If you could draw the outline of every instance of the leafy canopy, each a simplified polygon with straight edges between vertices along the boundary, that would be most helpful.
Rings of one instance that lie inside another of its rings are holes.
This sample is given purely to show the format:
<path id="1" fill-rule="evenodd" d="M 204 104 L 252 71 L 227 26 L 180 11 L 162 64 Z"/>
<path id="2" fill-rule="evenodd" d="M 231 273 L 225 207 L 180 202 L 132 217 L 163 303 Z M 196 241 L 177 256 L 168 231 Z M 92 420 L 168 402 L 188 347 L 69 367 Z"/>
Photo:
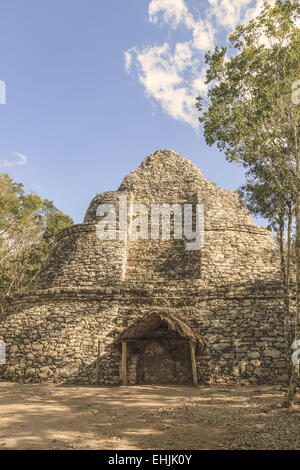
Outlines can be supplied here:
<path id="1" fill-rule="evenodd" d="M 42 199 L 36 194 L 31 193 L 26 194 L 22 184 L 16 182 L 7 174 L 0 174 L 0 304 L 4 302 L 5 296 L 21 291 L 32 281 L 51 251 L 57 235 L 61 230 L 73 224 L 73 220 L 69 216 L 64 214 L 55 207 L 52 201 Z"/>

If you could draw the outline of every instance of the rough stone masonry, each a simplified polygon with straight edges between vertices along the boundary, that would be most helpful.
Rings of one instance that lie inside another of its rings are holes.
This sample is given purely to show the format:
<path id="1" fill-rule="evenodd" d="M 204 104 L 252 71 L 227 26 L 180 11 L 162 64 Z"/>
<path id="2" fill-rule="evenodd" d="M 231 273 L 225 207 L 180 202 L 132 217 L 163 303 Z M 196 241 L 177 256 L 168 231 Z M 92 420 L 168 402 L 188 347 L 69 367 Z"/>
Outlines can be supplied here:
<path id="1" fill-rule="evenodd" d="M 6 343 L 6 364 L 0 365 L 0 379 L 8 381 L 41 382 L 95 383 L 96 375 L 100 384 L 120 384 L 120 370 L 121 350 L 111 345 L 116 338 L 141 317 L 154 312 L 170 313 L 187 324 L 205 342 L 205 350 L 195 351 L 198 383 L 227 383 L 243 381 L 249 383 L 278 383 L 287 381 L 288 356 L 285 339 L 279 253 L 271 234 L 266 228 L 255 226 L 248 211 L 234 191 L 219 189 L 205 179 L 200 170 L 190 161 L 171 150 L 159 150 L 146 158 L 137 169 L 125 177 L 118 190 L 99 194 L 92 200 L 82 224 L 75 225 L 61 232 L 51 255 L 29 290 L 25 293 L 9 300 L 9 305 L 0 324 L 0 338 Z M 205 242 L 201 250 L 187 251 L 184 247 L 184 240 L 134 240 L 130 239 L 100 240 L 96 233 L 98 204 L 117 204 L 120 195 L 126 195 L 131 204 L 141 203 L 150 208 L 151 203 L 203 204 L 205 221 Z M 173 335 L 168 341 L 163 328 L 155 336 L 154 332 L 129 344 L 127 361 L 129 383 L 192 383 L 188 351 L 185 342 Z M 100 355 L 98 358 L 98 340 L 100 340 Z"/>

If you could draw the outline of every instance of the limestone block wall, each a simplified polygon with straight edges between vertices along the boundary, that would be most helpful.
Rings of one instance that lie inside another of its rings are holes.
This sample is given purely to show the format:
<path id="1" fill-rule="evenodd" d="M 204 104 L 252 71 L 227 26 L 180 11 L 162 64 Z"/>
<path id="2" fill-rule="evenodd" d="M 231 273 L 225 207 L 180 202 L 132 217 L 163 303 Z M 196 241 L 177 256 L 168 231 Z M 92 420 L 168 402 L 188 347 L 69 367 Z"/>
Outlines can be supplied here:
<path id="1" fill-rule="evenodd" d="M 124 263 L 126 250 L 125 241 L 121 240 L 101 240 L 97 237 L 95 224 L 82 224 L 75 225 L 61 232 L 58 242 L 51 255 L 34 282 L 31 287 L 33 289 L 46 289 L 51 287 L 90 286 L 97 286 L 120 282 L 124 276 Z"/>
<path id="2" fill-rule="evenodd" d="M 184 240 L 167 240 L 163 241 L 149 240 L 128 240 L 128 246 L 125 280 L 141 281 L 183 279 L 196 279 L 200 278 L 201 262 L 201 254 L 199 250 L 191 251 L 185 250 L 184 244 Z"/>
<path id="3" fill-rule="evenodd" d="M 113 205 L 116 210 L 116 218 L 118 223 L 119 207 L 119 197 L 127 197 L 128 206 L 133 200 L 133 193 L 126 191 L 108 191 L 96 195 L 91 202 L 88 208 L 84 219 L 84 223 L 89 223 L 97 221 L 101 219 L 101 217 L 97 215 L 97 210 L 100 205 L 105 204 L 109 204 Z"/>
<path id="4" fill-rule="evenodd" d="M 0 380 L 41 381 L 60 381 L 70 383 L 95 383 L 98 338 L 101 343 L 101 350 L 99 383 L 116 384 L 120 382 L 119 372 L 120 352 L 111 346 L 114 339 L 138 318 L 157 309 L 171 312 L 189 324 L 206 342 L 206 350 L 196 357 L 199 383 L 228 383 L 242 380 L 251 383 L 279 383 L 287 380 L 287 363 L 290 353 L 286 346 L 284 333 L 282 295 L 279 284 L 256 284 L 252 286 L 226 286 L 208 289 L 201 286 L 189 285 L 183 281 L 169 281 L 167 291 L 164 285 L 147 283 L 138 287 L 127 281 L 119 291 L 110 287 L 99 289 L 71 291 L 67 289 L 52 289 L 21 298 L 8 309 L 0 327 L 0 338 L 7 344 L 7 364 L 0 367 Z"/>
<path id="5" fill-rule="evenodd" d="M 127 246 L 127 240 L 118 238 L 114 239 L 100 239 L 97 235 L 97 222 L 96 211 L 99 204 L 113 204 L 116 208 L 118 205 L 118 194 L 114 192 L 103 193 L 93 200 L 87 212 L 85 223 L 81 224 L 75 225 L 62 231 L 59 235 L 55 248 L 31 287 L 33 289 L 47 289 L 53 287 L 61 287 L 80 286 L 85 287 L 116 284 L 120 283 L 124 277 L 125 273 Z M 119 230 L 118 211 L 116 211 L 116 230 Z"/>
<path id="6" fill-rule="evenodd" d="M 271 234 L 267 229 L 258 227 L 223 228 L 219 226 L 213 226 L 207 224 L 205 232 L 205 242 L 201 252 L 201 279 L 214 284 L 217 283 L 223 284 L 229 281 L 236 282 L 261 280 L 280 281 L 279 258 L 278 249 L 272 238 Z"/>
<path id="7" fill-rule="evenodd" d="M 114 336 L 114 331 L 118 318 L 118 307 L 117 302 L 110 298 L 105 300 L 105 292 L 101 300 L 75 299 L 64 299 L 57 295 L 42 302 L 37 302 L 32 299 L 13 307 L 13 312 L 7 311 L 5 321 L 5 329 L 0 328 L 0 338 L 6 342 L 7 364 L 0 367 L 0 379 L 10 381 L 38 382 L 42 381 L 75 383 L 95 383 L 98 338 L 100 339 L 101 347 L 101 379 L 111 385 L 119 382 L 119 357 L 109 346 Z"/>
<path id="8" fill-rule="evenodd" d="M 200 280 L 198 288 L 182 282 L 181 288 L 178 281 L 169 282 L 169 288 L 167 292 L 160 286 L 148 283 L 147 288 L 148 296 L 142 294 L 142 290 L 137 290 L 134 299 L 127 303 L 124 296 L 120 305 L 119 314 L 121 325 L 120 331 L 124 330 L 139 317 L 156 309 L 168 311 L 185 321 L 206 341 L 207 349 L 197 359 L 199 381 L 209 383 L 223 383 L 241 380 L 252 383 L 270 383 L 283 382 L 287 380 L 287 372 L 288 362 L 291 358 L 290 348 L 286 346 L 284 326 L 284 310 L 281 287 L 279 283 L 255 283 L 250 288 L 248 284 L 219 286 L 215 289 L 204 288 Z"/>

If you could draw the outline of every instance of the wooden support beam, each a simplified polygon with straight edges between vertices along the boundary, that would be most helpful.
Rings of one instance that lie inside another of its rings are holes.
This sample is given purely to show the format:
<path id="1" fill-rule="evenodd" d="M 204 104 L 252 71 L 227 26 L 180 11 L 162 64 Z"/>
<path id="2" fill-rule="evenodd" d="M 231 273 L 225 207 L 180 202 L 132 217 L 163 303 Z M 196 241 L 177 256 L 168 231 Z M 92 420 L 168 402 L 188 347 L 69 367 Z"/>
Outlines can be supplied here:
<path id="1" fill-rule="evenodd" d="M 122 350 L 121 369 L 121 373 L 122 381 L 123 385 L 127 386 L 128 383 L 127 378 L 127 344 L 124 340 L 122 343 Z"/>
<path id="2" fill-rule="evenodd" d="M 190 342 L 190 350 L 191 358 L 192 374 L 194 387 L 198 385 L 197 376 L 197 372 L 195 356 L 195 341 L 194 343 L 191 339 Z"/>

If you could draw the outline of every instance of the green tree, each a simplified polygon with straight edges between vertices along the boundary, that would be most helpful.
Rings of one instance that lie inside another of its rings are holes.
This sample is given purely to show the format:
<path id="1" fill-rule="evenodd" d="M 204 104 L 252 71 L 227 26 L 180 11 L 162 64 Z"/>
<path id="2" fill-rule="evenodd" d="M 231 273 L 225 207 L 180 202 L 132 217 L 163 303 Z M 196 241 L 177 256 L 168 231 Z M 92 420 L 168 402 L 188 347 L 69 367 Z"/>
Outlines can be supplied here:
<path id="1" fill-rule="evenodd" d="M 55 242 L 57 234 L 64 228 L 73 224 L 72 219 L 57 209 L 52 202 L 46 199 L 42 199 L 37 195 L 32 193 L 26 194 L 22 184 L 16 182 L 7 174 L 0 174 L 0 308 L 3 312 L 6 297 L 23 291 L 34 278 L 49 254 Z"/>
<path id="2" fill-rule="evenodd" d="M 295 84 L 300 78 L 300 31 L 296 24 L 300 17 L 300 6 L 297 0 L 277 0 L 275 6 L 265 2 L 263 10 L 259 16 L 245 25 L 237 26 L 235 32 L 229 36 L 229 47 L 216 47 L 214 51 L 206 53 L 207 73 L 207 83 L 212 84 L 207 97 L 198 97 L 196 105 L 200 113 L 200 122 L 204 124 L 205 141 L 210 145 L 216 144 L 229 161 L 239 161 L 264 183 L 264 186 L 252 185 L 254 198 L 259 197 L 262 203 L 263 190 L 272 192 L 274 203 L 282 207 L 282 195 L 288 195 L 287 199 L 295 201 L 296 226 L 296 290 L 295 337 L 298 335 L 300 288 L 300 181 L 299 169 L 300 153 L 299 137 L 300 105 L 292 97 Z M 292 368 L 289 390 L 284 404 L 289 407 L 296 390 L 295 368 Z"/>
<path id="3" fill-rule="evenodd" d="M 287 356 L 290 363 L 290 346 L 293 341 L 292 332 L 290 327 L 292 319 L 290 309 L 290 292 L 291 264 L 294 269 L 294 260 L 292 255 L 293 243 L 292 235 L 294 218 L 294 212 L 295 202 L 294 193 L 288 193 L 282 190 L 282 185 L 277 185 L 277 179 L 271 175 L 263 165 L 258 164 L 252 166 L 250 170 L 246 173 L 246 183 L 237 191 L 251 212 L 255 215 L 262 216 L 268 220 L 270 229 L 275 232 L 280 251 L 281 270 L 285 310 L 284 314 L 285 333 L 287 344 Z M 287 240 L 284 234 L 287 233 Z"/>

